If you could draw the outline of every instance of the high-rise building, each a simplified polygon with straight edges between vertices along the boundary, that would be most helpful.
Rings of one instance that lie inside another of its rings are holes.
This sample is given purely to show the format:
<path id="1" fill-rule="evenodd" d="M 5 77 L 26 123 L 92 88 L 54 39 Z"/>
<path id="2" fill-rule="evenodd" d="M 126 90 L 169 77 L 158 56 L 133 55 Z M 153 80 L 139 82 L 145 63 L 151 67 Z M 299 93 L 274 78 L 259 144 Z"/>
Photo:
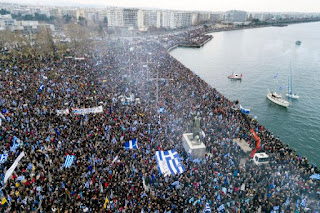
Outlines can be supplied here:
<path id="1" fill-rule="evenodd" d="M 123 9 L 121 8 L 113 7 L 109 7 L 111 8 L 107 8 L 107 12 L 108 26 L 117 26 L 121 27 L 124 26 L 123 11 Z"/>
<path id="2" fill-rule="evenodd" d="M 126 8 L 124 9 L 123 10 L 123 18 L 124 26 L 131 27 L 137 27 L 138 25 L 138 9 L 132 8 Z"/>
<path id="3" fill-rule="evenodd" d="M 232 10 L 231 11 L 227 11 L 225 14 L 225 16 L 224 21 L 226 22 L 233 23 L 238 22 L 242 23 L 246 22 L 247 18 L 247 13 L 246 11 Z"/>

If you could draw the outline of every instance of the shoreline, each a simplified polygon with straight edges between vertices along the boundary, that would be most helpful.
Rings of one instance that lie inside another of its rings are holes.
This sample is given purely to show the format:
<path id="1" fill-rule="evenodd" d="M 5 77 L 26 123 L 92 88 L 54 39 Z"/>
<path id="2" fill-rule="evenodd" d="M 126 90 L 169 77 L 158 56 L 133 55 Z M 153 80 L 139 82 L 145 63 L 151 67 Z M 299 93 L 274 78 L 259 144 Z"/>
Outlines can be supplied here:
<path id="1" fill-rule="evenodd" d="M 267 27 L 278 27 L 280 26 L 275 26 L 267 25 L 269 26 L 249 27 L 241 28 L 225 29 L 221 29 L 203 33 L 202 35 L 207 35 L 212 37 L 208 39 L 206 39 L 203 43 L 202 41 L 199 45 L 185 44 L 177 44 L 171 47 L 167 48 L 167 53 L 176 60 L 184 66 L 186 66 L 184 64 L 170 54 L 171 51 L 179 47 L 186 48 L 199 48 L 203 46 L 211 40 L 212 40 L 213 36 L 208 34 L 216 32 L 231 31 L 238 30 L 251 29 Z M 244 116 L 247 118 L 249 118 L 250 121 L 246 120 L 249 124 L 253 120 L 258 124 L 261 126 L 263 126 L 267 131 L 267 128 L 261 124 L 252 117 L 249 115 Z M 292 149 L 296 155 L 300 157 L 304 157 L 308 160 L 309 159 L 305 156 L 300 155 L 296 150 L 297 149 L 292 148 Z M 219 93 L 227 100 L 231 102 L 233 102 L 234 101 L 230 100 L 217 90 L 215 90 Z M 290 23 L 292 24 L 296 24 L 311 23 L 309 22 L 301 22 L 297 23 Z M 283 143 L 279 137 L 280 144 L 281 143 L 284 145 L 290 145 L 287 143 Z M 309 162 L 309 163 L 315 165 L 318 169 L 318 167 L 317 163 L 313 162 Z M 188 69 L 195 75 L 197 74 L 195 72 L 190 69 L 186 67 Z M 199 77 L 202 80 L 206 82 L 205 80 Z M 320 22 L 320 21 L 313 21 L 316 22 Z M 212 88 L 217 89 L 215 88 L 211 86 Z M 289 25 L 288 23 L 287 27 Z M 247 140 L 246 143 L 248 143 Z"/>
<path id="2" fill-rule="evenodd" d="M 202 34 L 203 35 L 208 35 L 212 33 L 222 32 L 229 31 L 247 30 L 256 29 L 270 27 L 288 27 L 289 25 L 298 24 L 304 24 L 309 23 L 320 22 L 320 20 L 316 21 L 301 22 L 289 23 L 280 23 L 286 26 L 275 26 L 274 24 L 262 25 L 251 26 L 237 27 L 226 28 L 216 29 L 211 30 Z M 167 48 L 167 52 L 169 53 L 176 48 L 180 47 L 187 48 L 200 48 L 206 44 L 208 42 L 214 38 L 212 35 L 212 38 L 208 39 L 200 44 L 199 45 L 185 44 L 177 44 L 171 47 Z"/>

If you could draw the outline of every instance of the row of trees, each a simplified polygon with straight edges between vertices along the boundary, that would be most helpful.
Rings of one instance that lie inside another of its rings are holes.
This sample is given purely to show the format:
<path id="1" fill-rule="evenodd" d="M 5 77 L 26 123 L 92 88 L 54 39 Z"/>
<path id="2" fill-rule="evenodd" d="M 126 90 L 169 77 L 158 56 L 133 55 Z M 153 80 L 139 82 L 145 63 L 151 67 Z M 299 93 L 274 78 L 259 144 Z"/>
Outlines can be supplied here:
<path id="1" fill-rule="evenodd" d="M 93 38 L 99 34 L 99 28 L 92 29 L 88 27 L 78 24 L 74 24 L 72 23 L 63 25 L 63 32 L 65 33 L 66 37 L 70 39 L 68 43 L 60 37 L 53 37 L 51 30 L 48 28 L 40 28 L 36 33 L 30 34 L 25 34 L 22 32 L 13 32 L 8 30 L 0 31 L 0 50 L 4 53 L 8 51 L 12 52 L 16 51 L 36 55 L 45 55 L 49 54 L 53 55 L 60 54 L 65 54 L 67 49 L 70 51 L 71 55 L 79 56 L 83 56 L 87 53 L 94 49 L 96 42 Z"/>

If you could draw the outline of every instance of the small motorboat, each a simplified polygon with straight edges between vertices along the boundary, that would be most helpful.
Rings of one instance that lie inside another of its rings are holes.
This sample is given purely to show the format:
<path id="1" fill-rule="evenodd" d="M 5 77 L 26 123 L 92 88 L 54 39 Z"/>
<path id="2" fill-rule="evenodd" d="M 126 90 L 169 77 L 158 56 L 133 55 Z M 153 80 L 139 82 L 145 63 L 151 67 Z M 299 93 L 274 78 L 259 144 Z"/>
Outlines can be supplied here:
<path id="1" fill-rule="evenodd" d="M 240 80 L 242 79 L 242 74 L 234 74 L 236 73 L 233 74 L 228 76 L 229 79 Z"/>

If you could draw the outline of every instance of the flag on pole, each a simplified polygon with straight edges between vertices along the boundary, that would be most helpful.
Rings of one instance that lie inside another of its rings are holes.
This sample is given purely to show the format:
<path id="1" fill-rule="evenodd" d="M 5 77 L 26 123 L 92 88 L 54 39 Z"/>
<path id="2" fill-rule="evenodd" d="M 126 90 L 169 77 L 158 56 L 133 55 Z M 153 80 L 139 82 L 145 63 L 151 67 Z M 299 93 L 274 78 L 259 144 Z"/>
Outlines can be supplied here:
<path id="1" fill-rule="evenodd" d="M 4 153 L 0 155 L 0 164 L 2 164 L 7 160 L 8 156 L 8 154 L 6 153 Z"/>
<path id="2" fill-rule="evenodd" d="M 138 148 L 137 139 L 138 138 L 131 140 L 127 142 L 125 142 L 125 150 L 131 149 L 135 149 Z"/>
<path id="3" fill-rule="evenodd" d="M 44 85 L 42 84 L 41 83 L 38 91 L 39 94 L 44 88 Z"/>
<path id="4" fill-rule="evenodd" d="M 54 128 L 55 133 L 56 131 L 57 136 L 61 135 L 60 134 L 57 128 Z"/>
<path id="5" fill-rule="evenodd" d="M 211 209 L 209 203 L 206 203 L 205 210 L 204 208 L 203 213 L 211 213 Z"/>
<path id="6" fill-rule="evenodd" d="M 223 211 L 225 208 L 224 204 L 221 204 L 218 209 L 219 212 Z"/>
<path id="7" fill-rule="evenodd" d="M 106 196 L 104 204 L 104 209 L 108 208 L 107 207 L 107 203 L 109 203 L 109 201 L 107 197 L 108 196 Z"/>
<path id="8" fill-rule="evenodd" d="M 160 112 L 158 113 L 162 113 L 165 112 L 165 108 L 164 107 L 160 107 L 158 111 Z"/>
<path id="9" fill-rule="evenodd" d="M 301 203 L 300 203 L 302 207 L 306 207 L 306 198 L 304 197 L 301 201 Z"/>
<path id="10" fill-rule="evenodd" d="M 73 155 L 67 155 L 66 160 L 65 158 L 65 162 L 63 166 L 66 168 L 70 168 L 74 160 L 75 156 Z"/>

